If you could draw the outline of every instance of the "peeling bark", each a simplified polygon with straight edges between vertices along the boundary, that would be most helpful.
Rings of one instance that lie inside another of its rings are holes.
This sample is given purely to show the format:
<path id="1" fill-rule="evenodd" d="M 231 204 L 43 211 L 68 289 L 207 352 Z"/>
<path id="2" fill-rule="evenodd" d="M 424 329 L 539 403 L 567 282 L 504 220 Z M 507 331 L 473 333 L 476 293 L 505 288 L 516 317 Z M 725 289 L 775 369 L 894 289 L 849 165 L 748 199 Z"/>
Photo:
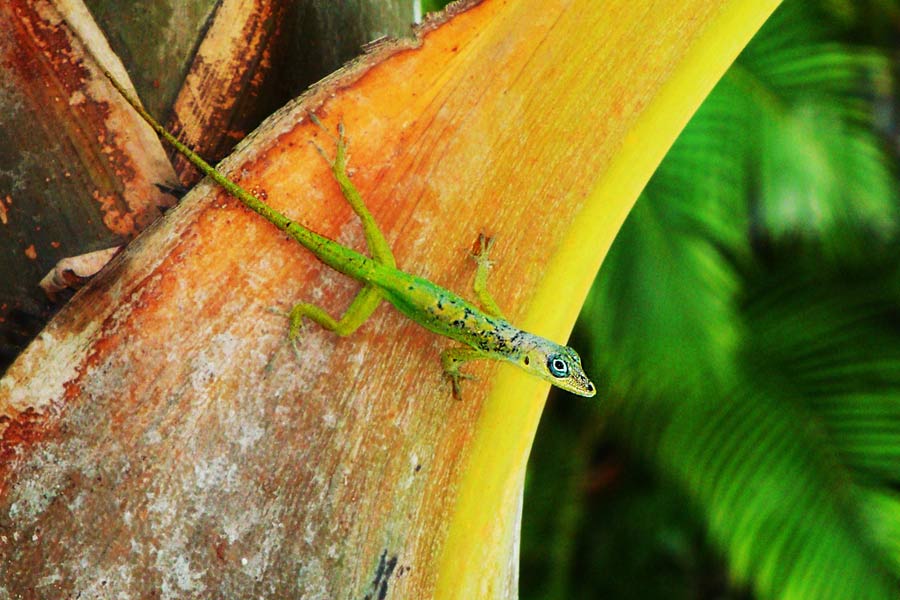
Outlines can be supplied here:
<path id="1" fill-rule="evenodd" d="M 0 227 L 0 368 L 5 367 L 17 351 L 17 338 L 27 338 L 51 309 L 37 283 L 60 259 L 122 244 L 160 215 L 160 208 L 171 205 L 175 198 L 158 190 L 156 183 L 175 182 L 174 172 L 153 132 L 130 111 L 111 99 L 108 87 L 96 85 L 99 73 L 84 66 L 84 47 L 72 27 L 81 27 L 84 38 L 99 34 L 87 15 L 72 7 L 78 3 L 65 3 L 63 13 L 49 0 L 12 0 L 0 4 L 0 62 L 4 71 L 0 91 L 0 135 L 5 141 L 0 151 L 0 202 L 3 206 Z M 98 45 L 94 54 L 110 57 L 108 50 Z"/>

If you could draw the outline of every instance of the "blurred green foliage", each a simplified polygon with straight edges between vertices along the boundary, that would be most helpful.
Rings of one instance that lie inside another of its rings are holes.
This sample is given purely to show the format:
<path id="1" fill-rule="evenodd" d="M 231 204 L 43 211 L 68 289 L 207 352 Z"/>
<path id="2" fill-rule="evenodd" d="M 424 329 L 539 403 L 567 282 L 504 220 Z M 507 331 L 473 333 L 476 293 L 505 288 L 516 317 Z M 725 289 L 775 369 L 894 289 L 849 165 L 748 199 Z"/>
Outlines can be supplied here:
<path id="1" fill-rule="evenodd" d="M 635 206 L 603 266 L 583 313 L 575 336 L 603 389 L 596 404 L 559 396 L 548 407 L 534 448 L 526 490 L 522 545 L 521 598 L 718 598 L 853 599 L 897 597 L 900 580 L 900 246 L 895 164 L 894 65 L 887 59 L 900 27 L 900 11 L 895 1 L 786 0 L 725 76 L 683 132 Z"/>
<path id="2" fill-rule="evenodd" d="M 420 3 L 422 14 L 425 14 L 429 12 L 433 12 L 441 10 L 448 4 L 450 4 L 451 0 L 420 0 Z"/>

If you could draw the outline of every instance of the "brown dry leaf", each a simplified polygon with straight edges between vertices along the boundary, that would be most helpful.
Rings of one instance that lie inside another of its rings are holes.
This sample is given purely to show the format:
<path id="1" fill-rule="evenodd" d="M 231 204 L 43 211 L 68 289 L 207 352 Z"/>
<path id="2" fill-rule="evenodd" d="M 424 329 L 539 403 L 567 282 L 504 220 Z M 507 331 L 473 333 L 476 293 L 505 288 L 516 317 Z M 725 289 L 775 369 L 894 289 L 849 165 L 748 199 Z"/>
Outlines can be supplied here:
<path id="1" fill-rule="evenodd" d="M 74 257 L 62 259 L 41 281 L 39 285 L 52 301 L 63 290 L 78 290 L 84 285 L 97 273 L 121 250 L 122 245 Z"/>

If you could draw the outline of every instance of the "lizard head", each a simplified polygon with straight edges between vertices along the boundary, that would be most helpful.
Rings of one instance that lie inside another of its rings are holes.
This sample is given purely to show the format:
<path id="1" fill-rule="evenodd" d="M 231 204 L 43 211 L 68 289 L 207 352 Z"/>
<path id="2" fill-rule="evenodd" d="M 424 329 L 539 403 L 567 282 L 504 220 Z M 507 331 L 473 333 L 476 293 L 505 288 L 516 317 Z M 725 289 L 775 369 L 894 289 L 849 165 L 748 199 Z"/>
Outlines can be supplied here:
<path id="1" fill-rule="evenodd" d="M 528 372 L 549 382 L 554 385 L 572 393 L 590 398 L 596 394 L 596 388 L 584 372 L 579 355 L 572 348 L 560 345 L 546 339 L 535 336 L 534 345 L 520 356 L 517 362 L 520 367 Z"/>

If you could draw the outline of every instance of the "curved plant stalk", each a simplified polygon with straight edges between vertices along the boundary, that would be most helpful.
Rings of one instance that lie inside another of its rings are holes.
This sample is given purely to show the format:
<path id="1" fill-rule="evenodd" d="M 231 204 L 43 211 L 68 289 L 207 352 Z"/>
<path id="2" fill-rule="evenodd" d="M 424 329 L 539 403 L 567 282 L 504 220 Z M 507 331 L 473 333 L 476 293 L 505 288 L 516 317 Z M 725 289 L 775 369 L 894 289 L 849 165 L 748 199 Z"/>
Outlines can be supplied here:
<path id="1" fill-rule="evenodd" d="M 160 590 L 163 598 L 183 595 L 456 598 L 516 597 L 518 524 L 525 462 L 547 389 L 545 384 L 497 364 L 478 365 L 460 403 L 452 399 L 437 358 L 445 343 L 386 308 L 346 340 L 310 326 L 304 333 L 299 361 L 285 343 L 285 321 L 269 310 L 310 299 L 338 313 L 358 286 L 327 269 L 213 186 L 201 184 L 159 223 L 144 233 L 66 307 L 0 381 L 1 522 L 16 546 L 0 545 L 0 579 L 12 595 L 51 582 L 57 595 L 89 593 L 101 578 L 105 594 Z M 401 267 L 455 290 L 470 290 L 473 269 L 467 255 L 481 231 L 495 238 L 492 290 L 512 320 L 544 336 L 565 339 L 602 257 L 642 186 L 697 105 L 778 2 L 696 0 L 646 3 L 525 0 L 462 3 L 420 29 L 417 41 L 384 44 L 271 117 L 221 167 L 280 210 L 328 236 L 361 248 L 362 234 L 309 140 L 328 143 L 306 117 L 313 111 L 331 126 L 342 120 L 349 134 L 354 179 L 391 243 Z"/>

